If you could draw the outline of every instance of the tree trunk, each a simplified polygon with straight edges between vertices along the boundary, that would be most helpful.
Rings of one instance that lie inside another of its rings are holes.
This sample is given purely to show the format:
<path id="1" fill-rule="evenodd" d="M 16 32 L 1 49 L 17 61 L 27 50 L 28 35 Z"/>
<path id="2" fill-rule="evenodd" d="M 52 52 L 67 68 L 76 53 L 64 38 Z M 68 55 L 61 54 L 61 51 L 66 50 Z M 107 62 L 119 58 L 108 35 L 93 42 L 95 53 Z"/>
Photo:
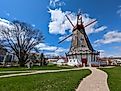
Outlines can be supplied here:
<path id="1" fill-rule="evenodd" d="M 23 61 L 19 61 L 20 67 L 25 67 L 25 62 Z"/>
<path id="2" fill-rule="evenodd" d="M 25 67 L 25 62 L 27 61 L 28 57 L 29 56 L 25 53 L 20 53 L 20 55 L 18 55 L 19 63 L 20 67 Z"/>
<path id="3" fill-rule="evenodd" d="M 25 57 L 21 57 L 20 59 L 19 57 L 19 63 L 20 67 L 25 67 L 25 62 L 27 61 L 23 58 Z"/>

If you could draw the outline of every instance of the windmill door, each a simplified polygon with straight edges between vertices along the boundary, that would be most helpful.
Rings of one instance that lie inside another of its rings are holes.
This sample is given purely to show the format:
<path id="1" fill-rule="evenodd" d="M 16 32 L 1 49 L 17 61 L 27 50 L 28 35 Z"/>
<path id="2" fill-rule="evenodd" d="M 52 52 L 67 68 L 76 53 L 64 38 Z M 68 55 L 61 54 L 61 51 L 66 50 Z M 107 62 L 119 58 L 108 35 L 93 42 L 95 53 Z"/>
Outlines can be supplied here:
<path id="1" fill-rule="evenodd" d="M 87 58 L 82 58 L 82 66 L 86 66 L 87 64 Z"/>

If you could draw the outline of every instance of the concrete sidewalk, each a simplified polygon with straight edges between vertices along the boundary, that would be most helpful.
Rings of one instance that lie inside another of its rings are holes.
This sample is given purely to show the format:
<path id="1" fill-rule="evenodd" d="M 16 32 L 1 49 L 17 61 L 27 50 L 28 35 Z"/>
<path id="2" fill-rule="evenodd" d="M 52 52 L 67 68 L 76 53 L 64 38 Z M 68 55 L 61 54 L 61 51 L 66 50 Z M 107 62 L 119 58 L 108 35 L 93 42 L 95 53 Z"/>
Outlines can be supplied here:
<path id="1" fill-rule="evenodd" d="M 27 72 L 25 73 L 31 72 L 35 72 L 37 70 L 31 70 L 29 71 L 0 71 L 0 73 L 17 73 L 22 72 L 20 73 L 24 72 L 23 73 Z"/>
<path id="2" fill-rule="evenodd" d="M 107 77 L 108 77 L 106 73 L 96 68 L 88 68 L 92 71 L 91 75 L 88 76 L 82 80 L 80 84 L 76 90 L 77 91 L 110 91 L 107 83 Z"/>

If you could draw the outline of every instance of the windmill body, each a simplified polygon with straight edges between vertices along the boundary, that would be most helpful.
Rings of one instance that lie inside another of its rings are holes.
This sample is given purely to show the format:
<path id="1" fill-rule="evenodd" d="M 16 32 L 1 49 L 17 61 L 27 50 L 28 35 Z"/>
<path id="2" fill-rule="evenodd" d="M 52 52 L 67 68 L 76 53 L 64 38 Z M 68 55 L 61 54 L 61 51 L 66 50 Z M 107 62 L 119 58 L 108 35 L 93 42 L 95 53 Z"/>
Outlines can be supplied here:
<path id="1" fill-rule="evenodd" d="M 87 35 L 85 31 L 85 27 L 86 27 L 91 24 L 95 22 L 95 21 L 92 22 L 85 26 L 83 25 L 82 18 L 80 15 L 80 12 L 77 16 L 77 22 L 76 26 L 73 25 L 71 21 L 72 20 L 69 20 L 73 27 L 74 27 L 71 35 L 67 36 L 66 38 L 59 42 L 60 43 L 67 39 L 67 38 L 72 37 L 70 49 L 68 53 L 66 53 L 66 56 L 68 60 L 68 63 L 66 64 L 73 66 L 90 66 L 94 64 L 94 65 L 97 64 L 98 64 L 97 59 L 98 55 L 99 57 L 99 52 L 95 51 L 92 46 Z M 69 19 L 68 16 L 67 17 L 66 15 L 67 19 Z"/>
<path id="2" fill-rule="evenodd" d="M 85 29 L 83 28 L 79 28 L 82 26 L 78 26 L 73 33 L 72 38 L 70 49 L 68 53 L 66 54 L 68 61 L 68 65 L 75 66 L 75 65 L 78 66 L 91 66 L 91 64 L 95 64 L 96 63 L 97 65 L 97 60 L 96 60 L 99 55 L 98 56 L 98 52 L 97 52 L 93 49 L 91 44 L 89 40 L 87 34 L 86 36 Z"/>

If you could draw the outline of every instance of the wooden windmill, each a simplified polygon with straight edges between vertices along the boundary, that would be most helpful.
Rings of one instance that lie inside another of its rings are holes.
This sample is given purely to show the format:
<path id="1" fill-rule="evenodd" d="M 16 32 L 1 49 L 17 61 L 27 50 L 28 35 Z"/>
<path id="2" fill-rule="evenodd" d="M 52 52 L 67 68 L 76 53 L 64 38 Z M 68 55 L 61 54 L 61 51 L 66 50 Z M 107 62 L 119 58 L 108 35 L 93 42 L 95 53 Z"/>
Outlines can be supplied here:
<path id="1" fill-rule="evenodd" d="M 69 35 L 58 43 L 61 43 L 70 37 L 72 37 L 70 49 L 68 53 L 66 55 L 68 59 L 68 64 L 71 65 L 83 65 L 81 66 L 86 65 L 91 65 L 92 60 L 93 61 L 96 61 L 96 57 L 98 54 L 99 53 L 95 51 L 92 46 L 86 33 L 85 30 L 86 27 L 94 23 L 95 22 L 97 21 L 95 20 L 90 23 L 86 25 L 84 25 L 82 21 L 82 17 L 80 12 L 78 12 L 77 17 L 77 23 L 75 26 L 66 14 L 66 16 L 69 21 L 73 27 L 73 29 L 72 34 Z"/>

